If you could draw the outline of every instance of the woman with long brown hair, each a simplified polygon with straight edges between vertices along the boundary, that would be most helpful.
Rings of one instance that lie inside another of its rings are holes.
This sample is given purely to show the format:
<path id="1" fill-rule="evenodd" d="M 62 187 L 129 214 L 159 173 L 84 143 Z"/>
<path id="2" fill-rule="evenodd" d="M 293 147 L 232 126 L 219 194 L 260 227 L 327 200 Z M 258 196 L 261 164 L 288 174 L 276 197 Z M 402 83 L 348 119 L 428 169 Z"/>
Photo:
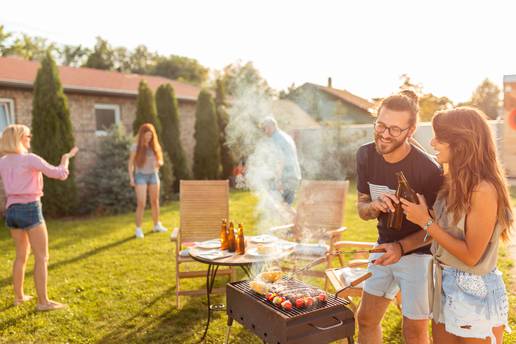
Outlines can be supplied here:
<path id="1" fill-rule="evenodd" d="M 153 231 L 158 232 L 166 232 L 167 230 L 159 220 L 159 204 L 160 182 L 158 173 L 160 168 L 163 164 L 163 155 L 154 126 L 149 123 L 145 123 L 140 126 L 137 136 L 137 143 L 132 146 L 128 164 L 129 173 L 131 186 L 135 188 L 137 202 L 136 215 L 136 229 L 135 234 L 137 238 L 143 238 L 144 234 L 141 226 L 146 203 L 147 193 L 149 194 L 152 216 L 154 224 Z"/>
<path id="2" fill-rule="evenodd" d="M 417 224 L 433 239 L 432 252 L 434 257 L 433 332 L 434 343 L 502 343 L 504 327 L 508 332 L 508 302 L 504 283 L 500 271 L 496 268 L 497 263 L 499 240 L 507 240 L 513 220 L 506 181 L 497 158 L 494 140 L 484 114 L 478 108 L 460 107 L 455 109 L 437 112 L 432 121 L 434 136 L 431 143 L 441 164 L 447 165 L 444 184 L 433 207 L 433 212 L 429 212 L 422 196 L 419 205 L 401 199 L 408 219 Z"/>

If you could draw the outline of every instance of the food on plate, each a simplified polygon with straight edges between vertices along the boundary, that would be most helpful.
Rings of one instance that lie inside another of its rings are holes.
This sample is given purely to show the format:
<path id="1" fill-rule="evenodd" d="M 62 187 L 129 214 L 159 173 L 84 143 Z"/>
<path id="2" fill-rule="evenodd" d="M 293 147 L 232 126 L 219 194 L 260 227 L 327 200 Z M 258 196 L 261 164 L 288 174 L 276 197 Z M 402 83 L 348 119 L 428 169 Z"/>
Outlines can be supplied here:
<path id="1" fill-rule="evenodd" d="M 283 272 L 281 271 L 264 271 L 259 274 L 258 277 L 259 278 L 266 282 L 273 283 L 277 281 L 283 276 Z"/>
<path id="2" fill-rule="evenodd" d="M 256 251 L 261 255 L 269 255 L 275 253 L 276 249 L 274 246 L 266 245 L 262 244 L 258 244 L 256 247 Z"/>

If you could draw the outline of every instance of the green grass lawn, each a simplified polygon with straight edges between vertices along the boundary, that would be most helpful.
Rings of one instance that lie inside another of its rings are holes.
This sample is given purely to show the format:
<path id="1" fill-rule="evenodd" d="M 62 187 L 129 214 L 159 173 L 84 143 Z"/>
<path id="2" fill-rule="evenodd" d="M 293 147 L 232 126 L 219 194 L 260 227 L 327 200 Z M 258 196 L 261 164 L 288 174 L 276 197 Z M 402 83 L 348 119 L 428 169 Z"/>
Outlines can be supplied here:
<path id="1" fill-rule="evenodd" d="M 206 297 L 184 298 L 182 310 L 175 309 L 174 247 L 169 240 L 169 233 L 150 233 L 151 223 L 145 222 L 146 234 L 144 241 L 134 239 L 133 214 L 116 216 L 48 221 L 50 249 L 49 280 L 49 294 L 52 299 L 70 304 L 67 310 L 47 313 L 34 312 L 35 302 L 30 302 L 18 307 L 12 307 L 11 267 L 14 256 L 13 244 L 6 227 L 0 227 L 0 343 L 197 343 L 204 328 L 206 316 Z M 356 194 L 352 191 L 347 198 L 345 224 L 349 229 L 344 238 L 352 240 L 372 241 L 376 239 L 375 225 L 373 221 L 365 222 L 357 217 L 355 209 Z M 254 228 L 254 207 L 257 201 L 249 192 L 231 192 L 231 218 L 243 222 L 249 230 Z M 399 311 L 391 306 L 383 323 L 385 343 L 401 343 L 401 319 Z M 226 313 L 215 313 L 206 342 L 211 343 L 222 343 L 226 321 Z M 178 225 L 178 204 L 175 202 L 162 207 L 162 221 L 170 229 Z M 232 343 L 262 343 L 235 322 L 232 332 Z M 26 276 L 26 292 L 34 296 L 34 287 L 32 279 L 33 259 L 31 256 Z M 500 264 L 505 273 L 510 268 L 511 263 L 502 249 Z M 204 279 L 188 280 L 186 285 L 190 287 L 203 287 Z M 515 310 L 511 309 L 511 324 L 515 324 Z M 508 343 L 516 340 L 515 335 L 506 337 Z M 511 294 L 511 304 L 515 305 L 515 296 Z M 146 219 L 151 217 L 147 212 Z"/>

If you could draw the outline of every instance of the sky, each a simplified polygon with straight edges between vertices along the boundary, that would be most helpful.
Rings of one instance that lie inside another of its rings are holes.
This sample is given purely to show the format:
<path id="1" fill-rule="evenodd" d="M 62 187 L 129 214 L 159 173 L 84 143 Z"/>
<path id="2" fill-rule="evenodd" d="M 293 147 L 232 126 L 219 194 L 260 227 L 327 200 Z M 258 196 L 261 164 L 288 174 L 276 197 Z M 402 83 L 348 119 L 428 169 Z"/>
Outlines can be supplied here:
<path id="1" fill-rule="evenodd" d="M 486 77 L 501 87 L 504 75 L 516 73 L 516 2 L 496 0 L 485 1 L 439 0 L 427 1 L 317 0 L 259 0 L 199 0 L 167 1 L 147 0 L 143 2 L 111 0 L 65 1 L 50 0 L 42 1 L 11 0 L 2 2 L 0 9 L 0 22 L 8 32 L 20 32 L 41 36 L 62 44 L 94 46 L 96 36 L 101 36 L 113 46 L 123 46 L 132 49 L 141 43 L 163 55 L 173 54 L 191 57 L 213 70 L 220 70 L 229 63 L 251 61 L 273 88 L 279 90 L 309 82 L 326 85 L 328 77 L 332 77 L 333 87 L 345 89 L 364 98 L 383 97 L 397 90 L 401 74 L 408 74 L 413 81 L 422 84 L 424 92 L 430 92 L 438 96 L 446 96 L 456 102 L 466 101 Z"/>

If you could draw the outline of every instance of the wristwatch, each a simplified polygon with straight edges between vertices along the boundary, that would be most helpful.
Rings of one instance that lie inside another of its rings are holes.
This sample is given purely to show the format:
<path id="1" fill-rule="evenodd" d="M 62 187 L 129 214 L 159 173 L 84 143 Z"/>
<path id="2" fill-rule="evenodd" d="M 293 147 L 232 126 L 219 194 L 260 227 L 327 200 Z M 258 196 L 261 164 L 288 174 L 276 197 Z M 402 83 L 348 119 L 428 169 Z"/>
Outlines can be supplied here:
<path id="1" fill-rule="evenodd" d="M 432 218 L 433 217 L 429 217 L 428 221 L 424 224 L 422 228 L 426 233 L 425 238 L 424 236 L 424 241 L 426 241 L 429 235 L 428 229 L 434 222 Z"/>

